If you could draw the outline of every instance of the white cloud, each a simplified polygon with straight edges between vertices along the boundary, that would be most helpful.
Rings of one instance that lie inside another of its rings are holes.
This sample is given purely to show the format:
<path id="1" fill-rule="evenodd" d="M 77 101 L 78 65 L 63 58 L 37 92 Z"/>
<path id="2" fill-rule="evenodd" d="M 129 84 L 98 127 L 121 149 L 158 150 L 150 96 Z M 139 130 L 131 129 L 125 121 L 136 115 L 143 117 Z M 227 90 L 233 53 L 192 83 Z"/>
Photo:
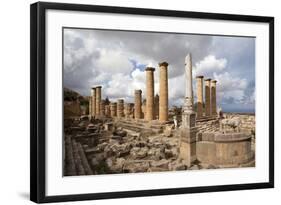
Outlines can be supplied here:
<path id="1" fill-rule="evenodd" d="M 213 55 L 208 55 L 202 60 L 196 63 L 195 64 L 194 71 L 195 75 L 201 75 L 208 76 L 215 72 L 219 72 L 223 71 L 226 67 L 227 63 L 227 59 L 224 58 L 218 59 Z"/>
<path id="2" fill-rule="evenodd" d="M 126 54 L 121 51 L 111 50 L 106 49 L 102 49 L 100 52 L 100 57 L 97 59 L 93 59 L 93 63 L 94 63 L 96 67 L 95 68 L 102 72 L 114 74 L 119 73 L 130 73 L 133 69 L 133 65 L 128 58 Z"/>
<path id="3" fill-rule="evenodd" d="M 84 95 L 89 95 L 91 86 L 101 85 L 103 88 L 102 92 L 104 97 L 108 96 L 112 100 L 119 98 L 123 98 L 127 101 L 133 101 L 135 89 L 142 89 L 144 99 L 146 93 L 145 78 L 145 71 L 143 71 L 143 65 L 147 65 L 155 67 L 154 77 L 155 83 L 155 94 L 159 92 L 159 72 L 158 63 L 164 61 L 169 63 L 168 73 L 169 79 L 169 105 L 181 105 L 183 101 L 185 84 L 184 75 L 184 59 L 186 53 L 192 53 L 193 67 L 193 76 L 200 75 L 218 80 L 218 103 L 234 98 L 238 102 L 253 102 L 255 97 L 253 92 L 244 93 L 248 85 L 247 76 L 244 80 L 243 74 L 233 75 L 233 71 L 242 69 L 239 67 L 232 69 L 234 60 L 240 64 L 241 58 L 237 59 L 236 55 L 232 55 L 234 51 L 227 55 L 219 55 L 224 57 L 218 59 L 216 49 L 222 50 L 222 48 L 226 49 L 229 38 L 224 39 L 223 43 L 212 40 L 218 37 L 194 35 L 180 35 L 151 33 L 129 32 L 119 32 L 91 30 L 66 29 L 64 35 L 65 44 L 64 49 L 64 85 L 79 92 Z M 242 57 L 246 51 L 240 49 L 235 54 L 239 53 Z M 195 77 L 194 79 L 194 95 L 196 95 L 195 88 Z M 231 40 L 236 42 L 237 38 Z"/>
<path id="4" fill-rule="evenodd" d="M 247 88 L 248 84 L 246 79 L 232 76 L 227 72 L 225 72 L 220 74 L 214 73 L 214 79 L 218 80 L 217 85 L 218 101 L 221 102 L 225 101 L 227 102 L 228 100 L 233 98 L 234 99 L 236 103 L 238 103 L 242 101 L 245 95 L 245 92 Z"/>

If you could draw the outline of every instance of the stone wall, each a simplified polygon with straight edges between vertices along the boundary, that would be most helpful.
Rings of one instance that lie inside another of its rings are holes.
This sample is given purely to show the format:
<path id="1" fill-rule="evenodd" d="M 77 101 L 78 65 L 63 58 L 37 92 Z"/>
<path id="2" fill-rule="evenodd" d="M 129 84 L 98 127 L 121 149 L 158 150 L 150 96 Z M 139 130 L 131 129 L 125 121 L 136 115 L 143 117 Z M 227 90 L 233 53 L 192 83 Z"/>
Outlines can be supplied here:
<path id="1" fill-rule="evenodd" d="M 214 132 L 219 131 L 219 120 L 217 119 L 213 119 L 209 120 L 197 120 L 196 123 L 197 129 L 198 127 L 198 132 L 204 133 L 205 132 Z"/>
<path id="2" fill-rule="evenodd" d="M 197 136 L 197 147 L 196 151 L 197 159 L 202 163 L 209 164 L 213 165 L 217 167 L 229 167 L 248 166 L 246 165 L 253 166 L 254 158 L 254 152 L 251 148 L 251 135 L 243 133 L 232 133 L 224 134 L 216 132 L 217 133 L 202 133 Z"/>
<path id="3" fill-rule="evenodd" d="M 244 114 L 228 113 L 224 113 L 224 115 L 225 117 L 230 119 L 237 118 L 237 117 L 241 120 L 240 129 L 241 132 L 245 132 L 249 134 L 255 134 L 255 115 L 253 114 Z"/>

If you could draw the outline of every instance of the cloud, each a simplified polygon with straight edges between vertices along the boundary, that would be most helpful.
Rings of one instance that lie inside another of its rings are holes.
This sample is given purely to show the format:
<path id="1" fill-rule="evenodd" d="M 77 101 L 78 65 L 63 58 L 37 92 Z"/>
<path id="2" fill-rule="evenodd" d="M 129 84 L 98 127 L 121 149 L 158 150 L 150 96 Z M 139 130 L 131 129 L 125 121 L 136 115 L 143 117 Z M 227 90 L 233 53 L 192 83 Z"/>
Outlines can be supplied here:
<path id="1" fill-rule="evenodd" d="M 202 60 L 196 63 L 195 64 L 194 71 L 196 75 L 199 75 L 210 76 L 215 72 L 219 72 L 223 71 L 226 67 L 227 63 L 227 61 L 225 58 L 217 59 L 216 56 L 212 55 L 208 55 Z"/>
<path id="2" fill-rule="evenodd" d="M 254 90 L 255 86 L 254 77 L 255 70 L 254 47 L 254 40 L 249 38 L 178 34 L 139 32 L 113 31 L 107 30 L 73 29 L 64 29 L 64 86 L 74 90 L 84 95 L 89 95 L 91 87 L 98 85 L 103 87 L 102 92 L 103 98 L 108 97 L 113 100 L 124 97 L 125 101 L 133 102 L 134 89 L 142 89 L 144 99 L 146 94 L 145 85 L 145 67 L 148 65 L 155 67 L 154 77 L 155 81 L 155 93 L 159 93 L 159 72 L 158 63 L 166 60 L 169 64 L 168 70 L 169 82 L 169 105 L 181 105 L 183 102 L 185 82 L 184 77 L 184 60 L 187 53 L 192 53 L 193 69 L 193 75 L 203 75 L 218 80 L 218 103 L 234 103 L 249 104 L 253 103 L 255 99 Z M 194 90 L 196 85 L 194 79 Z"/>
<path id="3" fill-rule="evenodd" d="M 247 89 L 248 85 L 247 80 L 244 78 L 235 77 L 226 72 L 220 74 L 214 73 L 214 79 L 218 80 L 217 85 L 217 91 L 218 101 L 222 103 L 220 104 L 236 103 L 241 103 L 245 97 L 245 93 Z"/>

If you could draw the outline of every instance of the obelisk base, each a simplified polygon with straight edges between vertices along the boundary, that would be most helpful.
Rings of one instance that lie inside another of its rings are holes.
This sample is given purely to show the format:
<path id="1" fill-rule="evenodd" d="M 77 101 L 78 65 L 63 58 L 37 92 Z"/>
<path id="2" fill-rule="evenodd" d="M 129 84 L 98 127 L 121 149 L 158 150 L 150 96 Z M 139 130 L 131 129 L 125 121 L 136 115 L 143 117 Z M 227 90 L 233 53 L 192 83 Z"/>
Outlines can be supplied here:
<path id="1" fill-rule="evenodd" d="M 192 111 L 188 112 L 183 112 L 182 115 L 181 137 L 180 152 L 180 159 L 182 159 L 184 163 L 189 168 L 196 159 L 196 139 L 197 129 L 195 125 L 196 114 Z"/>

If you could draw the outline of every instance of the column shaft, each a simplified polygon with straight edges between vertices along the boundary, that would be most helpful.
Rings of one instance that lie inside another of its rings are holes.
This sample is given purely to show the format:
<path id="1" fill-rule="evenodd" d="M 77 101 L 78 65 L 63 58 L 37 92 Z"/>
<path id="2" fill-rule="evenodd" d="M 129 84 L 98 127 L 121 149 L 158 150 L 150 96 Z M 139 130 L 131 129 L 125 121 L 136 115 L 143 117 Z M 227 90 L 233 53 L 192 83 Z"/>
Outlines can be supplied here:
<path id="1" fill-rule="evenodd" d="M 105 100 L 101 100 L 100 105 L 100 116 L 105 116 Z"/>
<path id="2" fill-rule="evenodd" d="M 149 67 L 147 67 L 146 70 L 146 120 L 150 121 L 154 119 L 154 74 L 155 68 Z"/>
<path id="3" fill-rule="evenodd" d="M 209 117 L 211 114 L 211 101 L 210 97 L 211 99 L 210 92 L 211 91 L 210 88 L 211 90 L 210 85 L 211 79 L 206 79 L 205 82 L 205 116 Z"/>
<path id="4" fill-rule="evenodd" d="M 122 99 L 118 99 L 117 104 L 117 117 L 120 118 L 124 117 L 124 100 Z"/>
<path id="5" fill-rule="evenodd" d="M 99 87 L 96 87 L 96 101 L 95 106 L 96 104 L 95 111 L 95 115 L 98 116 L 100 115 L 100 110 L 101 96 L 101 86 L 97 86 Z"/>
<path id="6" fill-rule="evenodd" d="M 142 115 L 141 104 L 142 106 L 142 91 L 140 90 L 135 90 L 135 98 L 134 111 L 135 119 L 141 119 Z"/>
<path id="7" fill-rule="evenodd" d="M 203 115 L 203 78 L 205 77 L 201 76 L 198 76 L 196 77 L 197 81 L 197 118 L 201 118 Z"/>
<path id="8" fill-rule="evenodd" d="M 92 88 L 91 91 L 91 116 L 95 116 L 96 114 L 96 88 Z"/>
<path id="9" fill-rule="evenodd" d="M 117 115 L 117 103 L 112 102 L 111 104 L 110 102 L 110 109 L 111 117 L 116 117 Z"/>
<path id="10" fill-rule="evenodd" d="M 211 112 L 213 116 L 217 116 L 217 111 L 216 96 L 216 82 L 217 82 L 216 80 L 212 80 L 211 83 Z"/>
<path id="11" fill-rule="evenodd" d="M 164 62 L 159 64 L 160 68 L 160 77 L 159 100 L 159 120 L 160 122 L 164 122 L 168 121 L 168 73 L 167 68 L 168 70 L 168 63 L 166 62 Z"/>

